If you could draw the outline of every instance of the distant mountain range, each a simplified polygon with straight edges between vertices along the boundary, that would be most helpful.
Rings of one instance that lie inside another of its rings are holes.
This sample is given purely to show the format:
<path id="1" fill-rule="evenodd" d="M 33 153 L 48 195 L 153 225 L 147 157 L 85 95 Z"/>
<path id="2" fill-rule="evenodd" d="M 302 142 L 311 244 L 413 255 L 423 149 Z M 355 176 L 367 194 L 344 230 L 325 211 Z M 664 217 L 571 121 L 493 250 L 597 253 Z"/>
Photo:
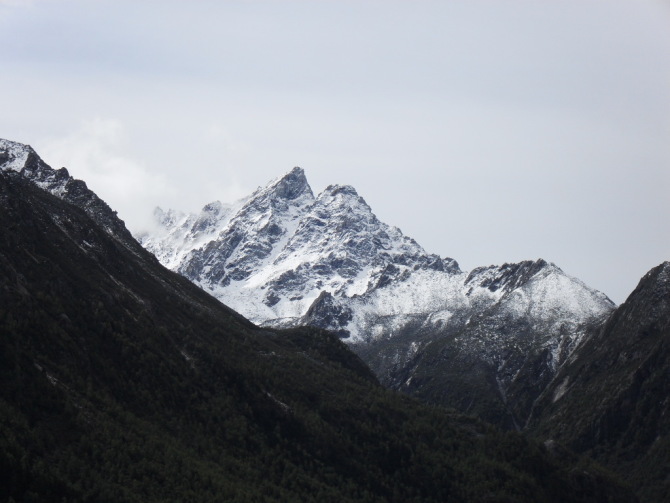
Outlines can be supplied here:
<path id="1" fill-rule="evenodd" d="M 315 198 L 302 169 L 296 168 L 232 206 L 211 202 L 197 215 L 156 209 L 157 230 L 138 239 L 163 262 L 260 325 L 275 327 L 309 325 L 337 332 L 372 369 L 383 384 L 427 401 L 478 416 L 501 427 L 525 431 L 542 431 L 538 438 L 558 438 L 580 452 L 587 452 L 629 477 L 634 469 L 636 486 L 655 487 L 642 494 L 656 501 L 668 500 L 670 464 L 664 453 L 667 431 L 666 396 L 649 419 L 656 438 L 652 455 L 646 453 L 651 444 L 629 441 L 625 456 L 657 463 L 655 470 L 647 471 L 634 462 L 617 462 L 619 454 L 598 455 L 603 426 L 583 425 L 584 444 L 573 441 L 575 422 L 589 407 L 588 399 L 572 411 L 572 395 L 549 408 L 547 398 L 565 394 L 576 364 L 594 358 L 596 342 L 616 355 L 641 353 L 625 335 L 651 319 L 638 300 L 632 325 L 625 329 L 618 344 L 609 344 L 610 326 L 631 301 L 618 309 L 606 296 L 542 259 L 480 268 L 463 273 L 454 259 L 429 254 L 413 240 L 380 221 L 352 186 L 331 185 Z M 653 345 L 641 354 L 655 364 L 653 391 L 647 396 L 638 393 L 633 401 L 651 402 L 670 389 L 668 355 Z M 624 400 L 613 385 L 613 374 L 598 366 L 606 383 L 590 390 L 593 403 L 613 392 L 612 400 Z M 643 419 L 639 410 L 624 426 L 629 433 Z M 604 421 L 600 407 L 583 414 L 592 421 Z M 668 344 L 668 334 L 663 332 L 653 344 Z M 657 297 L 667 298 L 658 284 L 653 288 Z M 667 317 L 667 305 L 658 311 Z"/>
<path id="2" fill-rule="evenodd" d="M 123 224 L 82 184 L 47 166 L 28 148 L 0 140 L 0 372 L 0 460 L 2 501 L 134 502 L 173 501 L 266 501 L 363 502 L 412 501 L 627 502 L 635 497 L 595 465 L 556 455 L 518 435 L 502 433 L 476 420 L 427 407 L 379 386 L 369 369 L 331 333 L 312 328 L 279 331 L 258 328 L 180 276 L 169 271 L 123 231 Z M 15 159 L 27 152 L 23 168 Z"/>
<path id="3" fill-rule="evenodd" d="M 313 326 L 335 331 L 367 362 L 385 385 L 469 413 L 475 413 L 491 422 L 520 430 L 527 420 L 532 404 L 592 325 L 600 323 L 616 306 L 605 296 L 543 260 L 477 268 L 469 273 L 461 271 L 455 260 L 432 255 L 397 229 L 380 222 L 366 203 L 351 186 L 331 185 L 315 198 L 302 169 L 296 168 L 235 204 L 208 203 L 198 215 L 156 210 L 157 231 L 139 236 L 139 241 L 166 266 L 177 271 L 256 323 L 274 327 Z"/>
<path id="4" fill-rule="evenodd" d="M 0 376 L 0 467 L 11 482 L 0 489 L 0 498 L 82 501 L 143 501 L 236 499 L 240 501 L 637 501 L 631 493 L 576 451 L 598 460 L 633 486 L 643 502 L 669 500 L 668 391 L 670 387 L 668 262 L 652 270 L 618 309 L 606 297 L 542 259 L 463 272 L 454 260 L 427 254 L 415 241 L 379 221 L 351 186 L 331 186 L 315 197 L 299 167 L 234 205 L 209 204 L 197 216 L 157 210 L 158 231 L 138 238 L 161 262 L 224 301 L 240 315 L 163 267 L 133 239 L 112 209 L 64 169 L 54 171 L 26 146 L 0 139 L 0 215 L 4 229 L 0 246 Z M 446 405 L 534 438 L 531 442 L 512 432 L 503 433 L 476 420 L 419 403 L 379 387 L 370 369 L 384 385 L 436 404 Z"/>

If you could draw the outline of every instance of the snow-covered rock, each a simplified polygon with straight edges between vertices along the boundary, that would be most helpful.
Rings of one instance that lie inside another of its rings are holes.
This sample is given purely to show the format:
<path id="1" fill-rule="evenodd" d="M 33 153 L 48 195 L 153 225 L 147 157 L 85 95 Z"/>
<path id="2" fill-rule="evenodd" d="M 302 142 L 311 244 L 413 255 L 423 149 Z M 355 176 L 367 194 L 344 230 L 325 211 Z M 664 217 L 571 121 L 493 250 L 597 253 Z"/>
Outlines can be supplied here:
<path id="1" fill-rule="evenodd" d="M 437 272 L 444 283 L 460 273 L 455 261 L 428 254 L 413 240 L 403 235 L 400 230 L 380 222 L 362 198 L 349 186 L 331 185 L 315 198 L 301 168 L 294 168 L 291 172 L 254 192 L 251 196 L 231 206 L 225 206 L 218 202 L 209 204 L 197 216 L 156 209 L 158 232 L 138 236 L 141 243 L 169 267 L 183 274 L 256 323 L 283 326 L 300 324 L 305 316 L 312 316 L 327 293 L 336 303 L 370 297 L 372 292 L 422 271 L 428 277 Z M 335 329 L 355 340 L 364 340 L 367 336 L 365 323 L 341 318 L 337 324 L 324 326 Z M 443 304 L 442 300 L 417 298 L 421 311 L 432 310 L 431 304 Z M 389 309 L 404 311 L 403 306 Z"/>
<path id="2" fill-rule="evenodd" d="M 156 209 L 156 231 L 137 238 L 167 266 L 178 271 L 251 320 L 262 325 L 281 327 L 309 324 L 337 331 L 369 364 L 386 385 L 413 391 L 422 383 L 412 379 L 412 369 L 423 373 L 428 347 L 449 342 L 448 352 L 460 354 L 461 362 L 476 361 L 492 370 L 486 378 L 495 383 L 495 391 L 505 406 L 508 393 L 514 395 L 519 379 L 530 376 L 544 383 L 580 343 L 587 326 L 600 320 L 615 307 L 608 298 L 544 260 L 477 268 L 469 273 L 461 271 L 455 260 L 427 253 L 420 245 L 397 229 L 379 221 L 362 197 L 351 186 L 331 185 L 315 197 L 301 168 L 296 168 L 235 204 L 210 203 L 198 214 L 189 215 Z M 523 421 L 526 406 L 516 417 Z M 434 358 L 427 367 L 434 370 Z"/>

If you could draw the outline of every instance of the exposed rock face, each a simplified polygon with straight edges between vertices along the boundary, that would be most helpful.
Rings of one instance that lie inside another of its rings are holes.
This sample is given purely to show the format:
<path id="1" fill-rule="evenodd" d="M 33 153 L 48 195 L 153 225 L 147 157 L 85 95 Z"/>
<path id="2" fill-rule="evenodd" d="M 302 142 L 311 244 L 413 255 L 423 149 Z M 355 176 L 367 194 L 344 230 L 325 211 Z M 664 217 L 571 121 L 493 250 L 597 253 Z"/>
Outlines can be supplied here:
<path id="1" fill-rule="evenodd" d="M 196 216 L 156 210 L 159 231 L 138 237 L 166 266 L 176 270 L 255 322 L 281 328 L 306 324 L 336 331 L 367 361 L 384 384 L 470 412 L 476 412 L 497 424 L 522 428 L 533 402 L 592 324 L 599 322 L 615 307 L 607 298 L 543 260 L 478 268 L 469 273 L 461 271 L 455 260 L 432 255 L 398 229 L 380 222 L 366 203 L 351 186 L 331 185 L 315 198 L 302 169 L 296 168 L 235 205 L 209 204 Z"/>

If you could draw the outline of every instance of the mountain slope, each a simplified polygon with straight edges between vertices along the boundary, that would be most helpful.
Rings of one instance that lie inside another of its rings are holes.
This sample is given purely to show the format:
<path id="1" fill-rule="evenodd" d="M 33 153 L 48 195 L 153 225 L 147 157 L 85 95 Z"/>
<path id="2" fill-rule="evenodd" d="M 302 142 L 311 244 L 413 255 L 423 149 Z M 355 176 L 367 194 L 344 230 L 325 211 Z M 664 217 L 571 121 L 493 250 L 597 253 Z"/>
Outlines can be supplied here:
<path id="1" fill-rule="evenodd" d="M 414 241 L 379 220 L 352 187 L 331 185 L 315 198 L 302 169 L 296 168 L 234 205 L 208 204 L 199 215 L 185 215 L 157 210 L 158 231 L 138 237 L 142 244 L 167 266 L 179 272 L 255 322 L 274 327 L 308 325 L 336 331 L 371 366 L 383 384 L 468 413 L 477 413 L 496 424 L 519 429 L 524 425 L 533 402 L 589 328 L 615 309 L 610 300 L 544 260 L 477 268 L 469 273 L 461 271 L 455 260 L 429 254 Z M 471 368 L 481 369 L 476 380 L 468 378 Z"/>
<path id="2" fill-rule="evenodd" d="M 70 176 L 66 168 L 55 170 L 45 163 L 30 146 L 0 138 L 0 171 L 16 172 L 41 188 L 82 209 L 109 233 L 130 248 L 134 248 L 135 240 L 114 211 L 92 191 L 87 187 L 84 181 L 75 179 Z"/>
<path id="3" fill-rule="evenodd" d="M 554 439 L 579 452 L 585 452 L 616 470 L 639 488 L 643 501 L 667 501 L 670 496 L 670 401 L 667 394 L 670 387 L 670 262 L 665 262 L 648 272 L 628 298 L 564 365 L 536 403 L 530 425 L 531 432 L 538 437 Z"/>
<path id="4" fill-rule="evenodd" d="M 543 448 L 512 434 L 503 434 L 473 420 L 431 409 L 381 388 L 361 362 L 333 335 L 313 328 L 277 332 L 256 327 L 183 278 L 167 270 L 137 245 L 128 247 L 79 208 L 42 190 L 20 173 L 0 172 L 0 359 L 0 466 L 6 481 L 0 488 L 2 499 L 61 501 L 386 501 L 633 501 L 631 495 L 594 467 L 580 465 L 573 459 L 554 458 Z"/>
<path id="5" fill-rule="evenodd" d="M 359 350 L 362 356 L 382 378 L 382 382 L 392 388 L 402 390 L 429 402 L 448 404 L 464 412 L 475 414 L 495 424 L 519 430 L 524 427 L 533 403 L 566 359 L 581 342 L 590 328 L 602 322 L 610 305 L 604 296 L 596 296 L 579 281 L 566 275 L 554 265 L 540 260 L 474 270 L 466 281 L 466 285 L 489 286 L 499 297 L 496 302 L 457 325 L 441 327 L 436 323 L 423 325 L 390 341 L 375 342 Z"/>

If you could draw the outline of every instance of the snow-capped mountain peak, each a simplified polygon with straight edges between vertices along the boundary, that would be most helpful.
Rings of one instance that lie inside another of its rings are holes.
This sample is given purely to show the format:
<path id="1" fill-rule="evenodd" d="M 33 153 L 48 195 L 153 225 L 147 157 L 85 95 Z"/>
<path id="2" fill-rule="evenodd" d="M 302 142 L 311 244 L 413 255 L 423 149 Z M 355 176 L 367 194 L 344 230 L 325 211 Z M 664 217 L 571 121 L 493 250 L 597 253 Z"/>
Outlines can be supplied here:
<path id="1" fill-rule="evenodd" d="M 291 171 L 271 182 L 264 188 L 258 189 L 263 193 L 287 200 L 294 200 L 306 196 L 313 199 L 313 192 L 308 182 L 303 169 L 299 167 L 294 167 Z"/>
<path id="2" fill-rule="evenodd" d="M 294 169 L 257 190 L 247 198 L 229 207 L 216 203 L 208 204 L 198 215 L 186 215 L 171 211 L 157 210 L 155 215 L 158 231 L 138 237 L 140 241 L 166 265 L 184 274 L 254 321 L 262 323 L 289 324 L 297 322 L 323 292 L 347 298 L 363 294 L 383 283 L 419 268 L 430 268 L 455 272 L 459 269 L 455 261 L 427 254 L 415 241 L 403 235 L 400 230 L 380 222 L 365 201 L 352 186 L 344 185 L 330 185 L 315 198 L 302 169 Z"/>
<path id="3" fill-rule="evenodd" d="M 0 139 L 0 169 L 2 170 L 21 171 L 26 165 L 29 155 L 36 155 L 34 151 L 30 146 L 15 142 L 3 139 Z"/>
<path id="4" fill-rule="evenodd" d="M 486 382 L 497 383 L 493 393 L 502 395 L 528 392 L 532 398 L 536 387 L 517 387 L 523 374 L 544 383 L 580 343 L 589 326 L 615 308 L 607 298 L 543 259 L 477 268 L 469 273 L 461 271 L 456 261 L 427 253 L 420 245 L 397 229 L 382 222 L 351 185 L 330 185 L 314 198 L 303 170 L 296 168 L 231 207 L 212 202 L 198 215 L 157 212 L 159 232 L 140 237 L 141 242 L 165 264 L 183 274 L 256 323 L 279 327 L 307 324 L 337 331 L 358 351 L 386 385 L 402 388 L 411 381 L 412 367 L 420 366 L 425 351 L 435 344 L 448 344 L 447 354 L 457 354 L 466 367 L 476 361 L 491 370 Z M 524 421 L 525 408 L 514 417 Z"/>
<path id="5" fill-rule="evenodd" d="M 554 284 L 554 290 L 544 292 L 542 306 L 550 306 L 550 297 L 560 304 L 562 295 L 573 296 L 581 289 L 588 292 L 587 297 L 600 298 L 593 291 L 571 279 L 550 281 L 551 278 L 568 278 L 556 265 L 541 260 L 477 268 L 468 274 L 461 272 L 455 260 L 429 254 L 418 244 L 399 230 L 378 220 L 369 206 L 353 187 L 346 185 L 330 185 L 315 197 L 301 168 L 296 167 L 231 207 L 218 202 L 209 204 L 197 216 L 158 211 L 156 215 L 160 231 L 139 238 L 165 264 L 185 275 L 255 322 L 277 325 L 288 325 L 307 322 L 338 330 L 354 341 L 365 341 L 390 331 L 372 320 L 410 314 L 422 318 L 422 327 L 438 319 L 441 328 L 447 322 L 456 327 L 505 299 L 505 304 L 523 305 L 523 292 L 533 284 Z M 326 302 L 335 312 L 351 311 L 351 316 L 338 316 L 347 323 L 330 326 L 323 319 L 315 320 L 314 313 L 323 313 L 323 308 L 311 305 Z M 598 301 L 576 303 L 574 308 L 587 315 L 610 304 Z M 539 301 L 531 304 L 538 309 Z M 512 303 L 512 293 L 518 301 Z"/>

